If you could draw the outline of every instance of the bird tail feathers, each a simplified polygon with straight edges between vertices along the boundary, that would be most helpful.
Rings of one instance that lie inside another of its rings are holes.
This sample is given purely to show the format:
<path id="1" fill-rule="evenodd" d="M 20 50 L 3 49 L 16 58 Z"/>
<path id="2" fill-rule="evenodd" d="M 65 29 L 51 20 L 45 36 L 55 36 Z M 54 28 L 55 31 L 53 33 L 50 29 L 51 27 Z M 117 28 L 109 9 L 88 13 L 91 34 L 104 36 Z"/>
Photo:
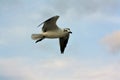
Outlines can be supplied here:
<path id="1" fill-rule="evenodd" d="M 41 34 L 32 34 L 31 37 L 33 40 L 37 40 L 43 37 L 43 35 Z"/>

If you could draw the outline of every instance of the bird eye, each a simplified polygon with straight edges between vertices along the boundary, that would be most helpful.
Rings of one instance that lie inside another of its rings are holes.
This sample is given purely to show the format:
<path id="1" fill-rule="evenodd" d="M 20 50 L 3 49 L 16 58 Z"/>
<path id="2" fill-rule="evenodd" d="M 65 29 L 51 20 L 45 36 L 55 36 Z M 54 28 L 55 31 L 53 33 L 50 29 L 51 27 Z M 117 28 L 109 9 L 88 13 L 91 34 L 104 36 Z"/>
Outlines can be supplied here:
<path id="1" fill-rule="evenodd" d="M 64 28 L 64 32 L 67 32 L 66 28 L 65 30 Z"/>

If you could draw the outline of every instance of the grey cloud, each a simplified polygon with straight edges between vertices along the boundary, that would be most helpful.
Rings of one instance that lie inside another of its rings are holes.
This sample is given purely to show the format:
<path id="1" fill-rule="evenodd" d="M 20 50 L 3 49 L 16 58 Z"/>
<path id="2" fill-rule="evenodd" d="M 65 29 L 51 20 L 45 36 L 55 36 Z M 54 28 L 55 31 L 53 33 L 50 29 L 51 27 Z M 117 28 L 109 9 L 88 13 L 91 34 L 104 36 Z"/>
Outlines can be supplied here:
<path id="1" fill-rule="evenodd" d="M 0 0 L 0 9 L 6 7 L 6 8 L 9 7 L 7 8 L 14 6 L 14 5 L 18 5 L 23 1 L 17 0 Z"/>
<path id="2" fill-rule="evenodd" d="M 104 12 L 108 10 L 113 9 L 113 10 L 117 7 L 115 6 L 119 6 L 119 0 L 52 0 L 53 4 L 53 8 L 58 12 L 62 14 L 65 14 L 71 10 L 76 12 L 77 14 L 81 15 L 93 13 L 98 11 L 103 12 Z M 72 13 L 71 15 L 73 15 Z"/>
<path id="3" fill-rule="evenodd" d="M 65 15 L 84 15 L 93 13 L 98 12 L 107 12 L 109 10 L 116 10 L 116 6 L 119 6 L 120 2 L 119 0 L 52 0 L 44 2 L 41 4 L 45 4 L 43 5 L 38 5 L 42 3 L 40 2 L 42 1 L 36 2 L 32 1 L 35 2 L 33 3 L 40 6 L 40 8 L 38 8 L 38 11 L 40 11 L 40 14 L 43 15 L 53 15 L 50 13 Z M 18 6 L 20 5 L 22 7 L 21 3 L 22 4 L 24 4 L 24 2 L 23 0 L 12 0 L 8 1 L 4 0 L 0 0 L 0 9 L 1 9 Z M 48 13 L 49 14 L 44 14 L 44 13 Z M 26 5 L 22 5 L 24 6 Z M 49 3 L 46 3 L 47 2 Z"/>

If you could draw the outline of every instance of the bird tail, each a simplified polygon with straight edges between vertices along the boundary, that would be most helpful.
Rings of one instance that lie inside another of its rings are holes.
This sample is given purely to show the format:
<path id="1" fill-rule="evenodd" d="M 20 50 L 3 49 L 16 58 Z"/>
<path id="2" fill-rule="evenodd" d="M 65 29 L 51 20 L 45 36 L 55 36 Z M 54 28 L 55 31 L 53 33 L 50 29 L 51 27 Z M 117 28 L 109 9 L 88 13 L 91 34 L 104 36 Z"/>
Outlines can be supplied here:
<path id="1" fill-rule="evenodd" d="M 31 37 L 33 40 L 37 40 L 43 37 L 43 35 L 41 34 L 32 34 Z"/>

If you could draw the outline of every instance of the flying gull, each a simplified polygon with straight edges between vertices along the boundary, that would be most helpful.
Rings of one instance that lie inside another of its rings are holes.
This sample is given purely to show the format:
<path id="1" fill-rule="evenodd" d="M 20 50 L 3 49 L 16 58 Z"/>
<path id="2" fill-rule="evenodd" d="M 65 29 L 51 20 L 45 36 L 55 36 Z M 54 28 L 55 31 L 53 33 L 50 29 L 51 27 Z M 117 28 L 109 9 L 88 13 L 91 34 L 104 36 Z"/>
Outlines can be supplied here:
<path id="1" fill-rule="evenodd" d="M 59 16 L 54 16 L 52 17 L 47 20 L 43 22 L 39 25 L 38 26 L 38 27 L 42 25 L 43 23 L 42 32 L 43 33 L 37 34 L 32 34 L 31 36 L 33 40 L 36 40 L 35 44 L 36 43 L 43 40 L 43 39 L 48 38 L 50 39 L 59 38 L 59 41 L 61 54 L 63 54 L 65 49 L 68 42 L 69 37 L 70 33 L 72 33 L 69 28 L 66 28 L 62 29 L 57 26 L 56 21 L 58 20 Z"/>

